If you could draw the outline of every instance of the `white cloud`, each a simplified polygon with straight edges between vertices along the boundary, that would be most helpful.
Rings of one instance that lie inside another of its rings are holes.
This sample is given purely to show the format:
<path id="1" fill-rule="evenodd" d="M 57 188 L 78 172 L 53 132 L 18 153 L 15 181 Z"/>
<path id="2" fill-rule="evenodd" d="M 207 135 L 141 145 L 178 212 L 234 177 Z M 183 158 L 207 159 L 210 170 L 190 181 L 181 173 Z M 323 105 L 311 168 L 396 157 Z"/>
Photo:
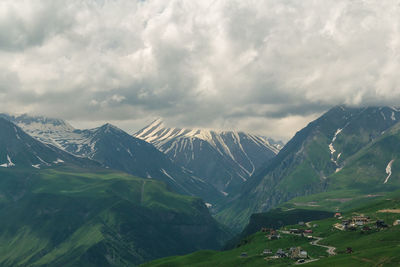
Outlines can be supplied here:
<path id="1" fill-rule="evenodd" d="M 159 115 L 179 125 L 222 128 L 236 126 L 246 130 L 274 136 L 287 138 L 312 118 L 333 105 L 344 103 L 354 105 L 398 104 L 400 99 L 400 78 L 398 71 L 400 64 L 400 10 L 398 1 L 356 1 L 238 0 L 196 1 L 174 0 L 149 0 L 145 1 L 117 0 L 110 1 L 90 0 L 53 1 L 3 0 L 0 5 L 0 111 L 40 113 L 77 121 L 118 121 L 125 126 L 129 123 L 138 127 L 138 123 Z"/>

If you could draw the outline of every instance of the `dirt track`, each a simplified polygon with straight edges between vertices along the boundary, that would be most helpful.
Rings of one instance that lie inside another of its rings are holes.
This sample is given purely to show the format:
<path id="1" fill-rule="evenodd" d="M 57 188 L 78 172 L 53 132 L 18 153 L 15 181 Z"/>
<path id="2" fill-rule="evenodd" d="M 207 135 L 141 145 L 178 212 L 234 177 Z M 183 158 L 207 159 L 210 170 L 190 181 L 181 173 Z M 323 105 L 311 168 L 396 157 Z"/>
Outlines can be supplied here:
<path id="1" fill-rule="evenodd" d="M 385 209 L 381 210 L 377 211 L 377 212 L 382 213 L 400 213 L 400 209 Z"/>

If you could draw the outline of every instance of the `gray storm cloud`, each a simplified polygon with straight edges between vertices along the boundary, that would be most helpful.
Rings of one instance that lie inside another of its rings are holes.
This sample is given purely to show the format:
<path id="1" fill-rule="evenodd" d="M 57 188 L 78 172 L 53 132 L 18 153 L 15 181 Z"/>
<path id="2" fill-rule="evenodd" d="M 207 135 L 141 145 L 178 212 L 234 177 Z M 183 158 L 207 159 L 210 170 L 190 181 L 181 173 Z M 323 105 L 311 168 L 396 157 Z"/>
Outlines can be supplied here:
<path id="1" fill-rule="evenodd" d="M 71 120 L 82 126 L 87 122 L 114 121 L 127 130 L 137 129 L 157 115 L 178 126 L 221 128 L 235 128 L 287 139 L 297 130 L 326 109 L 336 104 L 361 105 L 398 105 L 400 98 L 400 24 L 400 7 L 398 1 L 357 1 L 339 0 L 335 1 L 229 0 L 176 1 L 154 0 L 147 1 L 115 0 L 26 1 L 4 0 L 0 3 L 0 108 L 2 112 L 43 114 Z"/>

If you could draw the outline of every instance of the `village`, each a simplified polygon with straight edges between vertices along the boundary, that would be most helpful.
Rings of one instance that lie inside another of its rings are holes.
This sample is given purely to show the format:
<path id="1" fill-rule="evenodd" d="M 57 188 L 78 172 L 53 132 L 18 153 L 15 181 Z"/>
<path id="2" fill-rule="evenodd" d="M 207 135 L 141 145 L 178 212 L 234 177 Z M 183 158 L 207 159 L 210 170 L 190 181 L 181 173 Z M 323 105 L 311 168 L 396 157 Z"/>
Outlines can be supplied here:
<path id="1" fill-rule="evenodd" d="M 278 240 L 282 238 L 282 235 L 293 235 L 308 239 L 307 240 L 310 245 L 326 248 L 326 252 L 329 256 L 336 255 L 335 247 L 317 244 L 324 238 L 313 236 L 313 229 L 318 228 L 318 224 L 300 221 L 296 226 L 298 227 L 288 228 L 290 229 L 284 228 L 280 230 L 264 227 L 260 228 L 260 232 L 265 233 L 266 239 L 270 241 L 274 240 Z M 336 219 L 332 226 L 332 229 L 336 229 L 342 231 L 355 231 L 359 230 L 361 234 L 367 232 L 378 231 L 390 227 L 384 220 L 378 219 L 374 220 L 370 217 L 363 214 L 354 214 L 349 217 L 342 216 L 341 212 L 336 212 L 333 217 Z M 307 251 L 300 246 L 292 246 L 284 248 L 279 248 L 274 250 L 270 248 L 265 248 L 261 253 L 266 261 L 285 258 L 293 260 L 295 264 L 302 264 L 318 260 L 320 258 L 312 258 Z M 350 254 L 354 252 L 352 247 L 348 247 L 344 252 Z M 392 226 L 400 225 L 400 219 L 395 219 Z M 242 258 L 248 257 L 247 252 L 242 252 L 240 256 Z"/>
<path id="2" fill-rule="evenodd" d="M 265 256 L 265 260 L 271 260 L 285 258 L 289 258 L 294 260 L 298 263 L 304 263 L 308 260 L 312 260 L 309 256 L 307 251 L 302 249 L 300 246 L 293 246 L 288 248 L 278 248 L 274 253 L 272 249 L 267 248 L 262 251 L 262 256 Z M 313 240 L 313 237 L 310 235 L 314 232 L 310 229 L 290 229 L 290 231 L 272 229 L 264 227 L 259 230 L 264 233 L 265 233 L 265 237 L 269 240 L 277 240 L 281 238 L 281 234 L 292 234 L 302 236 L 308 238 L 309 240 Z M 239 256 L 243 258 L 248 256 L 246 252 L 241 252 L 243 253 Z M 300 225 L 305 225 L 304 222 L 300 222 L 299 221 Z"/>
<path id="3" fill-rule="evenodd" d="M 353 216 L 350 218 L 344 218 L 341 213 L 335 213 L 334 217 L 340 220 L 341 220 L 341 222 L 335 223 L 334 226 L 337 229 L 344 231 L 354 231 L 358 229 L 359 228 L 363 231 L 370 231 L 374 229 L 379 229 L 388 228 L 389 226 L 390 225 L 386 224 L 384 220 L 373 220 L 368 216 L 364 216 L 363 214 L 359 215 Z M 400 219 L 398 219 L 394 221 L 393 226 L 400 225 Z"/>

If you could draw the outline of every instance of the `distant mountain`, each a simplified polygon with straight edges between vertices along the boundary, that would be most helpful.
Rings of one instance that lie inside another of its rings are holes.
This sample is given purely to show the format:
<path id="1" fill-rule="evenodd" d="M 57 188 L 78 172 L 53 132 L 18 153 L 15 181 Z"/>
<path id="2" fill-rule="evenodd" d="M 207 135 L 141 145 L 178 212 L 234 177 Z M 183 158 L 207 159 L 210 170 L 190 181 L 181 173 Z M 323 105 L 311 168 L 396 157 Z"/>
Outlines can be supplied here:
<path id="1" fill-rule="evenodd" d="M 65 140 L 65 136 L 67 133 L 71 135 L 70 138 L 79 138 L 79 136 L 74 136 L 73 132 L 75 129 L 65 121 L 60 119 L 49 118 L 41 116 L 30 116 L 25 114 L 18 116 L 14 116 L 6 114 L 0 114 L 0 116 L 14 123 L 20 127 L 26 132 L 30 135 L 43 142 L 49 144 L 63 148 L 60 144 L 62 144 Z"/>
<path id="2" fill-rule="evenodd" d="M 74 163 L 83 166 L 93 166 L 98 165 L 93 162 L 83 159 L 75 157 L 72 155 L 53 146 L 44 144 L 25 133 L 22 129 L 6 119 L 0 117 L 0 168 L 13 168 L 17 166 L 23 168 L 34 168 L 38 169 L 66 163 Z"/>
<path id="3" fill-rule="evenodd" d="M 164 154 L 159 151 L 152 145 L 140 139 L 131 136 L 120 129 L 110 124 L 106 124 L 98 128 L 87 130 L 77 130 L 62 120 L 42 117 L 31 117 L 27 115 L 17 116 L 2 115 L 14 122 L 28 133 L 42 142 L 56 146 L 65 151 L 77 156 L 94 160 L 100 163 L 105 167 L 126 172 L 140 177 L 156 179 L 167 183 L 175 192 L 202 197 L 204 200 L 213 204 L 223 198 L 223 194 L 217 190 L 210 184 L 174 163 Z"/>
<path id="4" fill-rule="evenodd" d="M 344 106 L 339 106 L 330 110 L 319 118 L 297 133 L 268 165 L 267 167 L 255 174 L 253 178 L 244 186 L 240 197 L 232 202 L 227 204 L 223 210 L 218 216 L 221 221 L 239 229 L 244 225 L 252 213 L 266 211 L 280 204 L 295 197 L 308 195 L 329 190 L 330 176 L 336 173 L 340 174 L 342 170 L 355 156 L 359 152 L 376 141 L 400 121 L 400 109 L 389 107 L 352 108 Z"/>
<path id="5" fill-rule="evenodd" d="M 241 186 L 251 177 L 256 170 L 265 166 L 267 161 L 274 157 L 279 151 L 279 142 L 275 146 L 270 144 L 266 138 L 241 132 L 228 131 L 220 132 L 201 129 L 189 129 L 167 128 L 161 120 L 157 120 L 133 135 L 137 137 L 155 145 L 161 151 L 167 155 L 176 163 L 184 167 L 213 185 L 225 194 L 240 191 Z"/>

